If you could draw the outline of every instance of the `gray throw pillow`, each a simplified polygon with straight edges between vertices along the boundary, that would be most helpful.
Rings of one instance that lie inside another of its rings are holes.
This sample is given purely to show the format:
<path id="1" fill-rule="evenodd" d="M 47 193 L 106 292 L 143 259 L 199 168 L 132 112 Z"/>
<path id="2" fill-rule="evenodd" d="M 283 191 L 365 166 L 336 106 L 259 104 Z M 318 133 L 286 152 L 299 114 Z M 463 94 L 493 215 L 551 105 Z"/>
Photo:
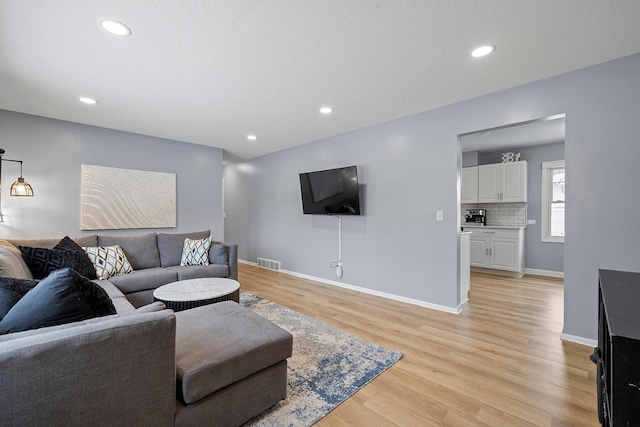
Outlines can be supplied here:
<path id="1" fill-rule="evenodd" d="M 229 259 L 228 248 L 224 244 L 218 243 L 212 243 L 212 244 L 209 250 L 209 259 L 211 264 L 221 264 L 225 265 L 229 263 Z"/>
<path id="2" fill-rule="evenodd" d="M 210 232 L 208 229 L 204 231 L 188 233 L 157 233 L 157 242 L 160 255 L 161 267 L 176 266 L 180 266 L 185 238 L 188 238 L 192 240 L 203 239 L 210 236 Z"/>
<path id="3" fill-rule="evenodd" d="M 0 238 L 0 276 L 4 276 L 27 279 L 32 279 L 33 277 L 18 248 L 6 240 Z"/>

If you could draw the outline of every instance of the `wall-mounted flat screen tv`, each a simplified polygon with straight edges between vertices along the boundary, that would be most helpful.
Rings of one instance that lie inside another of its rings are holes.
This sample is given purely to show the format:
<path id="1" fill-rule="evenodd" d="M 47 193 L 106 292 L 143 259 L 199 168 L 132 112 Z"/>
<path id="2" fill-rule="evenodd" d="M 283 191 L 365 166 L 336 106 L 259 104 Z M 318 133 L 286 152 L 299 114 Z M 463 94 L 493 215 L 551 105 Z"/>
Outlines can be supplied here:
<path id="1" fill-rule="evenodd" d="M 360 215 L 360 207 L 358 185 L 357 166 L 350 166 L 341 168 L 303 173 L 300 174 L 300 180 L 303 210 L 303 214 L 346 215 Z"/>

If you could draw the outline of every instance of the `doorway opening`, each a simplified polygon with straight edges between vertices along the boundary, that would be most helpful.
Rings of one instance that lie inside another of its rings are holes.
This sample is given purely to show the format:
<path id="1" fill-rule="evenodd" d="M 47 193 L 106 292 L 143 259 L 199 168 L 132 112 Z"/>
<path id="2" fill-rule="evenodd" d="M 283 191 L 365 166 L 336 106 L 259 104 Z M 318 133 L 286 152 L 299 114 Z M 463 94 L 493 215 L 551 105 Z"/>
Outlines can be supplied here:
<path id="1" fill-rule="evenodd" d="M 560 278 L 564 278 L 564 239 L 548 239 L 549 231 L 542 228 L 554 226 L 554 230 L 558 230 L 559 209 L 564 210 L 564 198 L 555 200 L 555 196 L 560 194 L 560 186 L 564 189 L 564 169 L 556 168 L 551 176 L 558 179 L 545 179 L 545 165 L 558 165 L 564 161 L 565 115 L 560 114 L 540 119 L 466 133 L 458 135 L 460 152 L 459 165 L 459 202 L 460 230 L 471 231 L 469 249 L 459 247 L 460 270 L 466 269 L 460 256 L 467 251 L 471 270 L 490 274 L 517 277 L 527 274 Z M 492 226 L 497 229 L 522 229 L 522 244 L 503 239 L 487 237 Z M 514 175 L 520 180 L 520 188 L 505 182 L 505 178 L 520 168 L 522 175 Z M 459 307 L 466 301 L 465 286 L 461 281 L 459 289 Z M 478 221 L 478 215 L 482 215 L 487 224 L 468 223 L 470 212 L 474 221 Z M 558 180 L 557 186 L 546 190 L 545 185 L 552 185 Z M 468 176 L 477 180 L 470 183 Z M 468 191 L 477 186 L 476 192 Z M 515 165 L 519 161 L 527 164 Z M 464 280 L 464 274 L 460 273 L 460 278 Z"/>

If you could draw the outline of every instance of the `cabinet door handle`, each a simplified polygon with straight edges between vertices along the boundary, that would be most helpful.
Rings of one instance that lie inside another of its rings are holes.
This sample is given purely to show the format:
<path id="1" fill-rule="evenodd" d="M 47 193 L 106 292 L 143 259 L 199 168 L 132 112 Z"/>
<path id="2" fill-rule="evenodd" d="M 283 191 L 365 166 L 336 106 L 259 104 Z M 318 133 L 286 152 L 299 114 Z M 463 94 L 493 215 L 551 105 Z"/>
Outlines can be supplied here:
<path id="1" fill-rule="evenodd" d="M 485 255 L 489 255 L 489 250 L 487 247 L 485 250 Z"/>

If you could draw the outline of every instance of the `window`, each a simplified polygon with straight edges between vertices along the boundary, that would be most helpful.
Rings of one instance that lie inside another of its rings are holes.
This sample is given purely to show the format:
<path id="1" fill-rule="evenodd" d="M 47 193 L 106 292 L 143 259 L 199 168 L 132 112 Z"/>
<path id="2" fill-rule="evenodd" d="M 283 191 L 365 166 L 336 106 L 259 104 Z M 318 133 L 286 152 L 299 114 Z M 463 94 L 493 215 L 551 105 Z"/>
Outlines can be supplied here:
<path id="1" fill-rule="evenodd" d="M 542 165 L 542 187 L 541 240 L 544 242 L 552 242 L 563 243 L 565 234 L 565 160 L 545 162 Z"/>

